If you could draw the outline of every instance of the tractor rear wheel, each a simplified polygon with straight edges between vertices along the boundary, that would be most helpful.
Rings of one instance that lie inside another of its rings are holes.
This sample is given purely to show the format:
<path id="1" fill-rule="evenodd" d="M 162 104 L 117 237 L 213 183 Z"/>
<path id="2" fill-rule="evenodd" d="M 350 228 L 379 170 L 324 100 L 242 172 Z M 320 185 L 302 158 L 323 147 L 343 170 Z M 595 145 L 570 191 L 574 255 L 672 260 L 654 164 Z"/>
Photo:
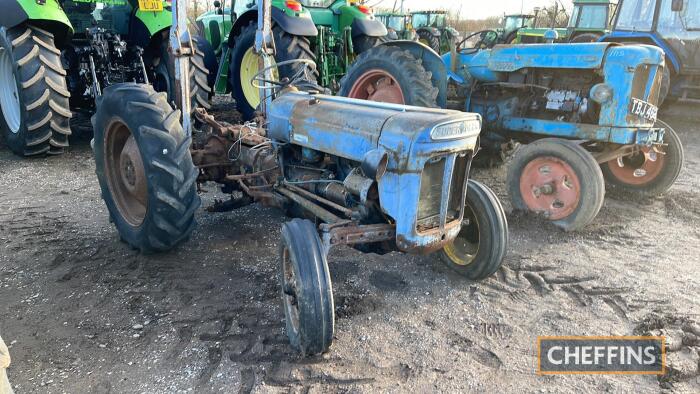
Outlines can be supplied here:
<path id="1" fill-rule="evenodd" d="M 422 65 L 422 61 L 416 58 L 409 52 L 387 45 L 380 45 L 361 54 L 349 69 L 346 75 L 342 78 L 339 95 L 347 97 L 375 101 L 434 108 L 438 107 L 437 102 L 438 89 L 432 85 L 431 80 L 432 75 Z"/>
<path id="2" fill-rule="evenodd" d="M 327 262 L 326 253 L 315 226 L 311 221 L 297 218 L 285 223 L 282 228 L 282 241 L 280 245 L 282 299 L 286 323 L 286 331 L 291 345 L 305 356 L 313 355 L 326 352 L 332 344 L 334 329 L 334 306 L 331 280 Z"/>
<path id="3" fill-rule="evenodd" d="M 418 30 L 417 33 L 418 37 L 418 41 L 423 44 L 426 45 L 432 49 L 437 53 L 440 54 L 440 37 L 433 34 L 427 30 Z"/>
<path id="4" fill-rule="evenodd" d="M 616 192 L 621 190 L 624 194 L 632 193 L 645 197 L 652 197 L 666 192 L 673 185 L 680 173 L 684 160 L 684 153 L 681 141 L 675 131 L 667 124 L 658 120 L 659 125 L 665 128 L 664 145 L 651 147 L 641 147 L 638 152 L 630 156 L 621 157 L 602 164 L 601 168 L 603 175 L 611 190 Z"/>
<path id="5" fill-rule="evenodd" d="M 514 209 L 539 213 L 565 231 L 572 231 L 580 229 L 592 222 L 603 204 L 605 189 L 603 177 L 599 166 L 591 154 L 579 145 L 571 141 L 554 138 L 545 138 L 526 145 L 517 150 L 508 169 L 506 184 Z"/>
<path id="6" fill-rule="evenodd" d="M 228 79 L 238 110 L 242 113 L 244 120 L 252 119 L 256 110 L 260 103 L 259 89 L 252 85 L 251 80 L 259 71 L 259 57 L 254 51 L 257 23 L 251 22 L 248 26 L 244 27 L 235 38 L 235 45 L 231 51 Z M 291 60 L 302 59 L 316 61 L 309 39 L 303 36 L 290 35 L 274 23 L 272 29 L 276 47 L 275 61 L 279 63 Z M 282 66 L 277 70 L 279 78 L 291 78 L 306 67 L 302 62 Z M 307 70 L 305 77 L 310 83 L 316 83 L 319 72 Z"/>
<path id="7" fill-rule="evenodd" d="M 198 106 L 209 110 L 211 106 L 210 100 L 212 93 L 208 78 L 209 72 L 205 64 L 205 54 L 202 49 L 212 47 L 202 46 L 197 43 L 205 38 L 198 38 L 193 38 L 194 42 L 195 54 L 190 59 L 189 66 L 191 109 L 193 112 Z M 166 40 L 161 47 L 159 59 L 155 67 L 155 80 L 151 82 L 156 91 L 161 92 L 167 92 L 168 103 L 178 102 L 178 97 L 175 96 L 175 70 L 171 68 L 174 66 L 172 55 L 168 50 L 168 44 Z"/>
<path id="8" fill-rule="evenodd" d="M 504 210 L 498 198 L 491 189 L 477 181 L 469 179 L 465 207 L 464 220 L 458 237 L 440 251 L 440 257 L 451 269 L 471 280 L 482 280 L 496 272 L 501 265 L 506 253 L 508 241 L 508 226 Z"/>
<path id="9" fill-rule="evenodd" d="M 96 171 L 103 199 L 122 239 L 131 246 L 144 252 L 156 252 L 169 250 L 189 236 L 195 227 L 194 215 L 201 202 L 195 189 L 198 171 L 193 165 L 189 150 L 191 138 L 186 135 L 180 123 L 181 111 L 170 108 L 165 92 L 156 92 L 149 84 L 121 83 L 106 88 L 97 104 L 97 110 L 92 119 L 94 134 L 93 146 L 96 165 Z"/>
<path id="10" fill-rule="evenodd" d="M 0 29 L 0 105 L 2 113 L 0 124 L 7 145 L 16 154 L 22 156 L 31 156 L 47 154 L 60 154 L 69 144 L 68 137 L 71 133 L 69 122 L 72 115 L 69 106 L 69 93 L 67 89 L 65 77 L 66 73 L 61 64 L 60 51 L 55 47 L 53 34 L 30 25 L 22 25 L 8 29 Z"/>

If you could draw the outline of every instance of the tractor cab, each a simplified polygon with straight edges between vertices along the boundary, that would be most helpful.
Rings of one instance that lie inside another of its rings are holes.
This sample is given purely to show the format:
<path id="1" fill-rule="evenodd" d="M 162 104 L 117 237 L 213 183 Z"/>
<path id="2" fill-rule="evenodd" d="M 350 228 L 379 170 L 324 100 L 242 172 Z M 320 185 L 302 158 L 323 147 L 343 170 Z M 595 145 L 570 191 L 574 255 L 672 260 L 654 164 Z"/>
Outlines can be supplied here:
<path id="1" fill-rule="evenodd" d="M 428 46 L 438 53 L 444 53 L 450 50 L 450 45 L 454 42 L 458 40 L 460 35 L 458 31 L 448 25 L 447 16 L 447 11 L 441 10 L 435 11 L 421 11 L 411 13 L 411 27 L 415 30 L 420 42 Z"/>
<path id="2" fill-rule="evenodd" d="M 528 14 L 514 14 L 512 15 L 505 15 L 502 22 L 502 27 L 497 30 L 499 34 L 499 40 L 506 43 L 513 43 L 519 30 L 525 28 L 534 28 L 536 24 L 537 16 Z"/>
<path id="3" fill-rule="evenodd" d="M 567 35 L 570 42 L 590 42 L 597 41 L 608 29 L 617 7 L 617 2 L 609 0 L 575 0 L 573 10 L 567 26 Z"/>
<path id="4" fill-rule="evenodd" d="M 612 31 L 600 40 L 607 41 L 630 43 L 634 42 L 658 46 L 665 51 L 666 58 L 666 66 L 664 78 L 663 89 L 673 97 L 700 103 L 700 2 L 692 0 L 621 0 L 615 18 Z"/>
<path id="5" fill-rule="evenodd" d="M 377 19 L 381 21 L 386 27 L 388 31 L 387 38 L 394 40 L 403 39 L 411 39 L 412 31 L 410 28 L 408 21 L 410 17 L 404 14 L 387 13 L 376 14 Z"/>
<path id="6" fill-rule="evenodd" d="M 418 29 L 424 27 L 429 27 L 438 29 L 442 29 L 446 27 L 446 15 L 447 15 L 446 11 L 421 11 L 412 13 L 411 18 L 411 24 L 414 29 Z"/>

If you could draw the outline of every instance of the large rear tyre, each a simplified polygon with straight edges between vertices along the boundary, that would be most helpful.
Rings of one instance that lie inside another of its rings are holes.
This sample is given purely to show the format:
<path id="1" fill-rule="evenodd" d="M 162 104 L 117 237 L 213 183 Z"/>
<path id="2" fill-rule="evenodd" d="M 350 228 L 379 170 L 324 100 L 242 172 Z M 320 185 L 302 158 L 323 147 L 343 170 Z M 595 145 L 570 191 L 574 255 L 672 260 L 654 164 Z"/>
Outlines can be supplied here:
<path id="1" fill-rule="evenodd" d="M 533 212 L 541 214 L 552 223 L 566 231 L 574 231 L 584 227 L 593 221 L 603 204 L 605 189 L 603 177 L 599 166 L 591 154 L 576 143 L 566 140 L 554 138 L 545 138 L 524 146 L 517 150 L 508 168 L 506 184 L 514 209 Z"/>
<path id="2" fill-rule="evenodd" d="M 440 257 L 446 265 L 461 275 L 471 280 L 482 280 L 496 272 L 501 265 L 506 253 L 508 242 L 508 226 L 504 210 L 499 200 L 492 190 L 479 182 L 469 179 L 468 184 L 464 220 L 461 231 L 455 240 L 444 247 L 440 252 Z"/>
<path id="3" fill-rule="evenodd" d="M 212 90 L 209 84 L 209 71 L 205 64 L 205 54 L 202 49 L 207 46 L 201 46 L 197 43 L 205 38 L 197 37 L 199 38 L 193 38 L 194 42 L 195 54 L 190 58 L 189 66 L 191 111 L 193 111 L 198 107 L 210 110 L 211 106 L 210 99 L 212 95 Z M 175 70 L 173 69 L 174 63 L 172 58 L 172 54 L 168 51 L 167 42 L 162 45 L 160 52 L 160 56 L 155 68 L 155 80 L 151 82 L 156 91 L 167 93 L 167 98 L 169 103 L 173 102 L 177 103 L 180 99 L 176 97 L 175 88 Z"/>
<path id="4" fill-rule="evenodd" d="M 252 85 L 251 80 L 259 70 L 258 56 L 254 51 L 254 47 L 257 23 L 251 22 L 248 26 L 244 27 L 235 39 L 235 45 L 231 51 L 228 79 L 232 90 L 232 96 L 236 101 L 237 107 L 243 116 L 244 120 L 249 120 L 253 118 L 254 114 L 260 103 L 259 89 Z M 272 29 L 277 50 L 275 54 L 275 62 L 279 63 L 292 60 L 301 59 L 316 61 L 308 37 L 290 35 L 274 23 Z M 301 62 L 280 66 L 277 72 L 280 79 L 291 78 L 303 70 L 306 66 Z M 310 83 L 316 83 L 318 76 L 318 72 L 307 69 L 305 77 Z"/>
<path id="5" fill-rule="evenodd" d="M 418 30 L 417 33 L 419 42 L 430 47 L 432 49 L 437 53 L 440 54 L 440 37 L 433 34 L 427 30 Z"/>
<path id="6" fill-rule="evenodd" d="M 342 78 L 339 95 L 359 99 L 434 108 L 438 107 L 437 102 L 438 89 L 432 85 L 431 78 L 432 74 L 422 66 L 422 61 L 414 57 L 410 52 L 386 45 L 380 45 L 361 54 L 349 69 L 346 75 Z"/>
<path id="7" fill-rule="evenodd" d="M 197 169 L 193 165 L 189 151 L 190 139 L 180 125 L 180 111 L 171 109 L 164 92 L 156 92 L 150 85 L 124 83 L 110 86 L 104 90 L 102 98 L 98 100 L 96 113 L 92 118 L 96 171 L 102 195 L 112 219 L 122 239 L 133 247 L 144 252 L 157 252 L 169 250 L 189 236 L 195 227 L 194 215 L 201 202 L 196 192 Z"/>
<path id="8" fill-rule="evenodd" d="M 32 156 L 48 154 L 60 154 L 69 144 L 68 137 L 71 133 L 69 122 L 72 115 L 69 106 L 69 93 L 66 87 L 65 77 L 66 73 L 61 64 L 60 51 L 55 47 L 53 34 L 33 26 L 22 25 L 10 29 L 0 28 L 0 105 L 2 112 L 0 123 L 6 143 L 15 154 L 22 156 Z"/>
<path id="9" fill-rule="evenodd" d="M 674 184 L 682 169 L 684 160 L 684 153 L 682 144 L 676 132 L 667 124 L 661 121 L 656 122 L 665 128 L 664 145 L 651 147 L 641 147 L 634 155 L 622 157 L 601 164 L 601 169 L 606 182 L 610 187 L 611 191 L 636 194 L 645 197 L 657 196 L 666 192 Z"/>
<path id="10" fill-rule="evenodd" d="M 283 224 L 281 245 L 280 246 L 282 297 L 286 323 L 286 331 L 291 345 L 305 356 L 309 356 L 326 352 L 332 344 L 334 329 L 334 306 L 331 281 L 325 251 L 314 224 L 308 220 L 294 219 Z"/>

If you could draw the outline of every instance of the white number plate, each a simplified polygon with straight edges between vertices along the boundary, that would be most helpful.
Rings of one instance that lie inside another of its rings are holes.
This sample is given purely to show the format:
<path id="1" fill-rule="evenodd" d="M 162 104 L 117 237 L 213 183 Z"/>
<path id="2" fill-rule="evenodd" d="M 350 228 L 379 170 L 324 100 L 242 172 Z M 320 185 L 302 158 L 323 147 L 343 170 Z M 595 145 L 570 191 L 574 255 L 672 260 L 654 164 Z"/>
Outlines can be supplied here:
<path id="1" fill-rule="evenodd" d="M 631 114 L 639 116 L 652 122 L 656 122 L 658 112 L 658 108 L 656 106 L 642 100 L 636 98 L 632 98 L 629 111 Z"/>

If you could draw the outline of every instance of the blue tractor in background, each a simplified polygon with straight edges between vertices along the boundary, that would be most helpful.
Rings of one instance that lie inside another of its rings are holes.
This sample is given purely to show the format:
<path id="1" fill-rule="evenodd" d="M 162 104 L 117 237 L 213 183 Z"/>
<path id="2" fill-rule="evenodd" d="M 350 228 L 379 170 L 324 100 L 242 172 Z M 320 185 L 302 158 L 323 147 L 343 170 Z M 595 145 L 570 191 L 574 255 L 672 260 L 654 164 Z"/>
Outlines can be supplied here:
<path id="1" fill-rule="evenodd" d="M 391 58 L 410 58 L 421 67 L 424 79 L 432 81 L 432 90 L 422 93 L 424 97 L 434 97 L 433 106 L 479 113 L 482 117 L 481 151 L 474 160 L 501 160 L 514 153 L 508 168 L 507 187 L 514 209 L 540 213 L 556 225 L 568 231 L 582 228 L 593 220 L 602 206 L 606 183 L 613 190 L 650 196 L 665 193 L 675 181 L 682 167 L 683 152 L 680 140 L 672 129 L 656 119 L 665 57 L 659 48 L 647 45 L 623 45 L 612 43 L 551 44 L 556 37 L 548 37 L 550 44 L 513 45 L 497 45 L 499 32 L 488 30 L 469 35 L 448 54 L 438 57 L 433 51 L 419 43 L 395 41 L 381 45 L 362 55 L 344 78 L 340 93 L 350 97 L 381 101 L 390 98 L 397 103 L 409 102 L 420 88 Z"/>
<path id="2" fill-rule="evenodd" d="M 663 49 L 666 60 L 666 66 L 663 70 L 660 98 L 661 104 L 667 96 L 682 101 L 700 103 L 700 1 L 694 0 L 622 0 L 615 18 L 612 31 L 601 38 L 601 41 L 612 42 L 649 44 Z"/>

